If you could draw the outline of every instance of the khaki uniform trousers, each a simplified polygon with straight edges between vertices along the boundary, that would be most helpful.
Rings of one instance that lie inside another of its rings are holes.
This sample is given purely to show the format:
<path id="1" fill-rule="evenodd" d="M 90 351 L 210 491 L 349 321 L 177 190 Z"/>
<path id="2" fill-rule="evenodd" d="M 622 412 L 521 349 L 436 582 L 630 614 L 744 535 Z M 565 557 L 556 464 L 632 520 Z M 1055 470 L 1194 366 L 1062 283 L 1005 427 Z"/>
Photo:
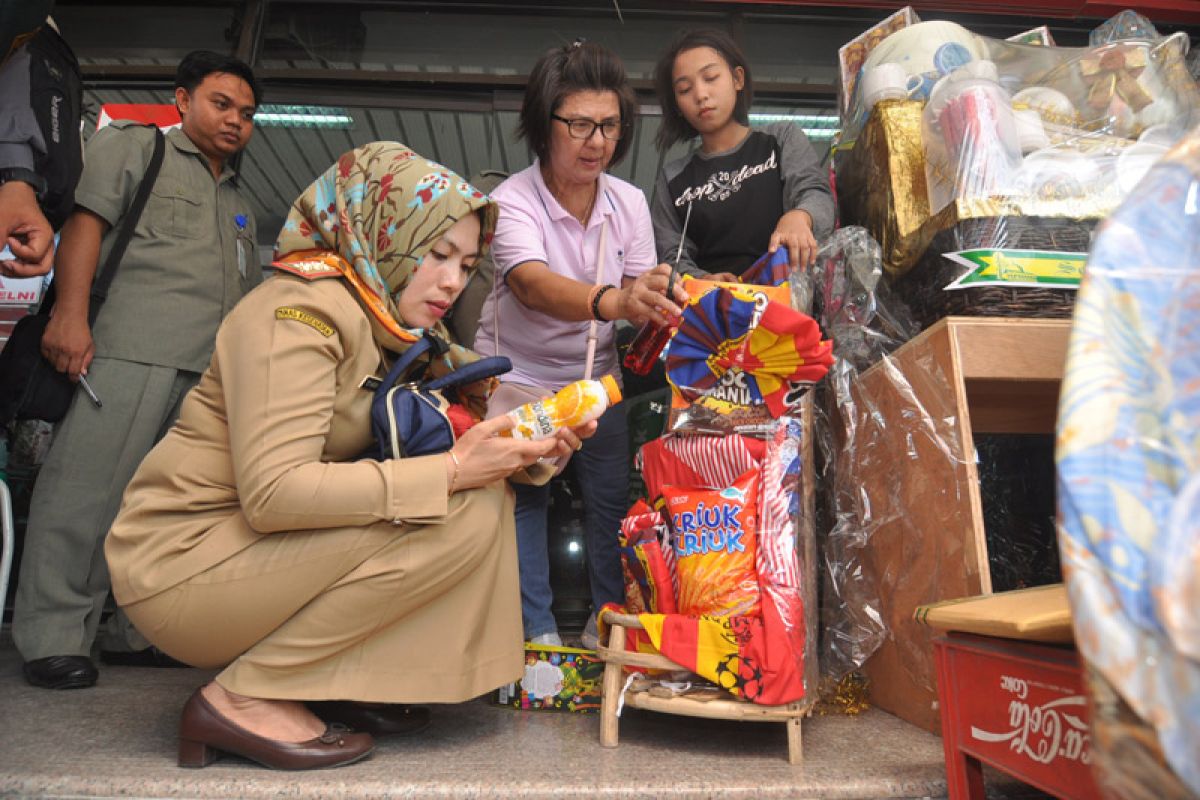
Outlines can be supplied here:
<path id="1" fill-rule="evenodd" d="M 181 661 L 205 668 L 229 665 L 215 679 L 228 690 L 252 697 L 310 700 L 335 699 L 387 702 L 461 702 L 521 677 L 524 662 L 517 573 L 513 494 L 503 480 L 489 486 L 453 494 L 445 520 L 433 525 L 398 525 L 386 522 L 365 526 L 265 534 L 250 546 L 174 588 L 124 607 L 130 619 L 156 646 Z M 239 513 L 222 524 L 246 526 Z"/>
<path id="2" fill-rule="evenodd" d="M 14 604 L 13 639 L 25 661 L 56 655 L 89 655 L 109 590 L 109 578 L 103 550 L 103 541 L 120 506 L 123 492 L 143 458 L 174 422 L 185 394 L 199 381 L 199 373 L 114 359 L 95 358 L 86 377 L 104 406 L 98 409 L 80 388 L 55 434 L 33 492 Z M 113 620 L 114 649 L 139 649 L 147 644 L 120 619 Z"/>

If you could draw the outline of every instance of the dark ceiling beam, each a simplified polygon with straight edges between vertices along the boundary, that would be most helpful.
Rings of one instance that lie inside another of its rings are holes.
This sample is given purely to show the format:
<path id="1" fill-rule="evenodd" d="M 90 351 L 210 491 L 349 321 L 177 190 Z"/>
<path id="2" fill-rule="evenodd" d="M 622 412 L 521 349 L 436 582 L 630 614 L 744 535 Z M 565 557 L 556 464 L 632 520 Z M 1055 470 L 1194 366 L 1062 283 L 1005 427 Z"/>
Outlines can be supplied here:
<path id="1" fill-rule="evenodd" d="M 440 91 L 462 92 L 506 90 L 523 92 L 527 76 L 478 73 L 313 69 L 255 68 L 255 74 L 267 90 L 271 100 L 275 102 L 280 90 L 317 91 L 321 89 L 354 90 L 405 90 L 426 92 L 433 96 Z M 155 84 L 170 85 L 174 78 L 174 67 L 166 65 L 85 64 L 80 67 L 86 84 L 140 88 Z M 836 86 L 824 83 L 769 81 L 755 81 L 755 97 L 821 105 L 832 104 L 836 98 Z M 635 79 L 631 81 L 638 94 L 649 97 L 655 93 L 651 79 Z"/>
<path id="2" fill-rule="evenodd" d="M 1129 7 L 1127 0 L 907 0 L 918 14 L 940 12 L 1009 15 L 1021 16 L 1030 19 L 1048 18 L 1063 19 L 1105 19 Z M 809 8 L 895 9 L 898 4 L 893 0 L 845 0 L 835 7 L 827 0 L 694 0 L 700 4 L 726 7 L 737 5 L 747 9 L 780 8 L 793 10 L 800 14 Z M 1139 0 L 1136 10 L 1153 21 L 1171 22 L 1192 25 L 1200 24 L 1200 6 L 1193 0 Z"/>
<path id="3" fill-rule="evenodd" d="M 903 4 L 894 0 L 726 0 L 620 0 L 621 15 L 627 19 L 645 15 L 684 17 L 744 10 L 747 14 L 782 13 L 795 16 L 832 17 L 842 21 L 853 19 L 875 20 Z M 521 15 L 531 13 L 566 17 L 602 13 L 616 15 L 612 0 L 441 0 L 434 2 L 427 0 L 272 0 L 278 8 L 311 6 L 383 9 L 411 12 L 459 12 Z M 1018 16 L 1036 20 L 1045 19 L 1091 21 L 1106 18 L 1133 5 L 1126 0 L 907 0 L 919 13 Z M 1135 9 L 1154 21 L 1170 22 L 1193 26 L 1200 25 L 1200 10 L 1194 0 L 1139 0 Z"/>
<path id="4" fill-rule="evenodd" d="M 241 17 L 237 43 L 234 56 L 247 64 L 254 64 L 260 51 L 267 14 L 268 0 L 245 0 Z"/>

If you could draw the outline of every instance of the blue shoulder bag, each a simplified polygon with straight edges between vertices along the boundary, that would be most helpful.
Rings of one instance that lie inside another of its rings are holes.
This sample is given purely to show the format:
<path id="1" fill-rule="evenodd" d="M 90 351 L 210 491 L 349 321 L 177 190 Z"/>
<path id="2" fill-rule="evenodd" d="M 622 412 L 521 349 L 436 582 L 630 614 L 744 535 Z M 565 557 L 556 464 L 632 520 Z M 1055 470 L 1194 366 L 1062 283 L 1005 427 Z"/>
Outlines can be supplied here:
<path id="1" fill-rule="evenodd" d="M 372 402 L 371 417 L 372 430 L 378 446 L 377 457 L 382 460 L 417 456 L 448 451 L 453 445 L 456 437 L 446 412 L 451 403 L 458 402 L 457 391 L 458 387 L 502 374 L 512 370 L 511 360 L 501 356 L 483 358 L 433 380 L 424 381 L 429 359 L 418 365 L 418 360 L 427 354 L 433 359 L 446 352 L 447 344 L 427 333 L 411 346 L 397 359 L 376 391 Z M 407 376 L 407 381 L 397 384 L 401 376 Z"/>

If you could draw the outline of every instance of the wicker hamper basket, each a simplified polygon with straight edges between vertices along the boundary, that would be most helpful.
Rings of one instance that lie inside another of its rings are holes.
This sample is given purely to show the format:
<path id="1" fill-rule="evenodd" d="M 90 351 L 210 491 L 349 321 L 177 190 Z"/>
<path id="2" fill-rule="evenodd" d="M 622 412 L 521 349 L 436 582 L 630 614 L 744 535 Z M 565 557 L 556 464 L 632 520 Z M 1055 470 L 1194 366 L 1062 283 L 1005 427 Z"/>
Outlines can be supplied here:
<path id="1" fill-rule="evenodd" d="M 910 308 L 915 320 L 925 329 L 945 316 L 986 316 L 1060 318 L 1070 317 L 1076 296 L 1075 289 L 1021 286 L 979 286 L 946 291 L 945 288 L 966 272 L 966 267 L 942 254 L 977 248 L 997 248 L 1067 252 L 1088 252 L 1091 234 L 1098 220 L 1054 217 L 1008 216 L 963 219 L 936 234 L 917 264 L 903 275 L 893 279 L 893 290 Z"/>

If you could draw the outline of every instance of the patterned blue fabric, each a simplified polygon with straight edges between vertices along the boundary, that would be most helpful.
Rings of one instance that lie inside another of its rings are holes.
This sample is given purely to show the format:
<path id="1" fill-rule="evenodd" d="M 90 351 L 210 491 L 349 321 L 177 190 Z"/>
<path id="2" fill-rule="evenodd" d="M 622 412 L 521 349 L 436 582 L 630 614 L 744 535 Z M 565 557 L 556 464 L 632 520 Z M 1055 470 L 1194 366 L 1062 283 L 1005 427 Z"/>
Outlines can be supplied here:
<path id="1" fill-rule="evenodd" d="M 1101 229 L 1095 241 L 1077 303 L 1058 420 L 1059 540 L 1080 651 L 1143 719 L 1155 727 L 1171 767 L 1195 791 L 1200 793 L 1200 495 L 1195 483 L 1200 467 L 1200 131 L 1192 134 L 1155 167 Z"/>

